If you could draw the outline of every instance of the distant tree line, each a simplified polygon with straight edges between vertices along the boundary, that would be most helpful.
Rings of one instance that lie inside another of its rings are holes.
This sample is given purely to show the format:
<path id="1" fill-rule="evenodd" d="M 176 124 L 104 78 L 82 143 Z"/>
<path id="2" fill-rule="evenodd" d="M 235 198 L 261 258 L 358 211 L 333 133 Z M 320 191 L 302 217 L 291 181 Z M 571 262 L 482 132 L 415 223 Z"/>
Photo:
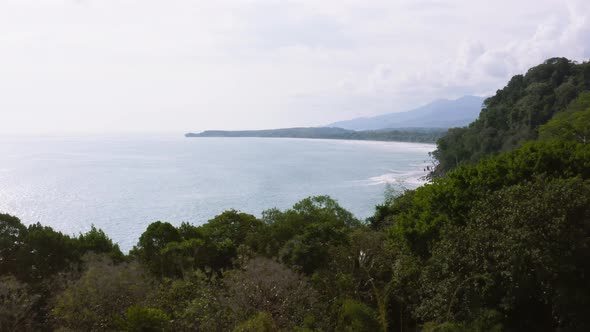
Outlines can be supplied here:
<path id="1" fill-rule="evenodd" d="M 388 141 L 434 143 L 446 133 L 447 128 L 406 128 L 356 131 L 333 127 L 310 127 L 308 128 L 292 128 L 261 130 L 231 131 L 210 130 L 199 133 L 189 133 L 184 136 L 189 137 L 258 137 L 281 138 L 299 138 L 322 139 L 361 140 Z"/>

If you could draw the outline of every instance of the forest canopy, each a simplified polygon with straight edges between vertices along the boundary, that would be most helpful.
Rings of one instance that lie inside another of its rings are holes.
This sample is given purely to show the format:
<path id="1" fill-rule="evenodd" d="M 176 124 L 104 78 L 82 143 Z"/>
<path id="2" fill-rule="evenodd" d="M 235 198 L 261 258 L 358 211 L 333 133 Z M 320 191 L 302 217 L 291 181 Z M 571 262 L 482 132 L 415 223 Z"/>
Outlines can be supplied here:
<path id="1" fill-rule="evenodd" d="M 565 112 L 571 103 L 584 92 L 590 90 L 590 62 L 577 63 L 564 58 L 552 58 L 539 65 L 528 70 L 526 74 L 514 76 L 505 87 L 497 91 L 495 95 L 485 100 L 483 108 L 478 119 L 466 127 L 450 129 L 447 134 L 438 140 L 434 156 L 439 163 L 437 174 L 443 174 L 455 168 L 464 163 L 474 163 L 488 156 L 508 151 L 520 146 L 525 142 L 539 138 L 539 128 L 550 120 L 557 114 Z M 587 103 L 587 95 L 578 102 L 582 104 Z"/>

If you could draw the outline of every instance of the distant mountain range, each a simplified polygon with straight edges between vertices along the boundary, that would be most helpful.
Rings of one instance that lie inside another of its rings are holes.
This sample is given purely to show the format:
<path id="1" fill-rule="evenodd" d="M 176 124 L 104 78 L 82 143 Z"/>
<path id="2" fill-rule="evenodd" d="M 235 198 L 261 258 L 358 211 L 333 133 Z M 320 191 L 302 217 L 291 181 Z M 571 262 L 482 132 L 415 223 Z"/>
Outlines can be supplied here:
<path id="1" fill-rule="evenodd" d="M 335 127 L 353 130 L 374 130 L 390 128 L 439 128 L 462 127 L 467 125 L 477 119 L 482 108 L 484 97 L 470 96 L 465 96 L 455 100 L 437 100 L 426 105 L 409 111 L 403 112 L 390 113 L 372 117 L 366 117 L 337 122 L 327 125 L 327 127 Z"/>

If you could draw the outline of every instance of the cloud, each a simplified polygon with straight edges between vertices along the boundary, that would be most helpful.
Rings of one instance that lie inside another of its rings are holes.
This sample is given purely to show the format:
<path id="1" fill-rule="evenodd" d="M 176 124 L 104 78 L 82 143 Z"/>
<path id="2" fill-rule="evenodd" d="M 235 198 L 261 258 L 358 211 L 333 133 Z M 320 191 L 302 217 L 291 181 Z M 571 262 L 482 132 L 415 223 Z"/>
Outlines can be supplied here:
<path id="1" fill-rule="evenodd" d="M 417 0 L 297 0 L 281 1 L 267 0 L 208 2 L 185 0 L 46 0 L 4 0 L 0 4 L 0 132 L 76 130 L 83 131 L 171 130 L 176 131 L 222 128 L 231 129 L 323 124 L 352 117 L 409 109 L 439 98 L 452 98 L 467 94 L 488 94 L 503 86 L 512 75 L 520 73 L 550 57 L 563 56 L 580 61 L 590 58 L 590 9 L 588 0 L 498 0 L 493 2 Z"/>
<path id="2" fill-rule="evenodd" d="M 377 95 L 390 95 L 402 99 L 409 94 L 420 94 L 427 97 L 422 102 L 438 98 L 451 98 L 466 94 L 487 95 L 506 84 L 511 76 L 525 72 L 529 68 L 551 57 L 564 56 L 577 61 L 584 61 L 590 59 L 590 3 L 583 1 L 567 1 L 566 10 L 544 18 L 538 22 L 532 33 L 505 43 L 492 44 L 484 38 L 480 39 L 469 39 L 461 41 L 453 52 L 438 54 L 435 61 L 426 61 L 416 67 L 393 63 L 375 65 L 367 74 L 365 89 L 359 87 L 357 91 L 369 91 Z M 397 75 L 388 75 L 394 71 Z"/>

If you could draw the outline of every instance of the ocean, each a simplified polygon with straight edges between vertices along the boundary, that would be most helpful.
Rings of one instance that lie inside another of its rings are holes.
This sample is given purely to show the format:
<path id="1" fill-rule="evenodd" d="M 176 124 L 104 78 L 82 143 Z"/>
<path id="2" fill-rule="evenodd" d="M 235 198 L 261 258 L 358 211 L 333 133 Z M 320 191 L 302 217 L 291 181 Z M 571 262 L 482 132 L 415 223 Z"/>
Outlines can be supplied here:
<path id="1" fill-rule="evenodd" d="M 276 138 L 186 138 L 181 135 L 124 135 L 120 136 L 56 136 L 0 137 L 0 212 L 17 216 L 26 224 L 38 222 L 63 232 L 76 235 L 89 230 L 92 224 L 100 228 L 126 251 L 133 247 L 149 223 L 159 220 L 178 225 L 184 221 L 199 225 L 230 208 L 260 216 L 262 211 L 271 208 L 286 209 L 305 197 L 316 195 L 329 195 L 361 220 L 372 215 L 375 205 L 382 203 L 387 190 L 412 189 L 422 184 L 426 165 L 431 165 L 428 153 L 434 149 L 435 145 L 410 143 Z"/>

